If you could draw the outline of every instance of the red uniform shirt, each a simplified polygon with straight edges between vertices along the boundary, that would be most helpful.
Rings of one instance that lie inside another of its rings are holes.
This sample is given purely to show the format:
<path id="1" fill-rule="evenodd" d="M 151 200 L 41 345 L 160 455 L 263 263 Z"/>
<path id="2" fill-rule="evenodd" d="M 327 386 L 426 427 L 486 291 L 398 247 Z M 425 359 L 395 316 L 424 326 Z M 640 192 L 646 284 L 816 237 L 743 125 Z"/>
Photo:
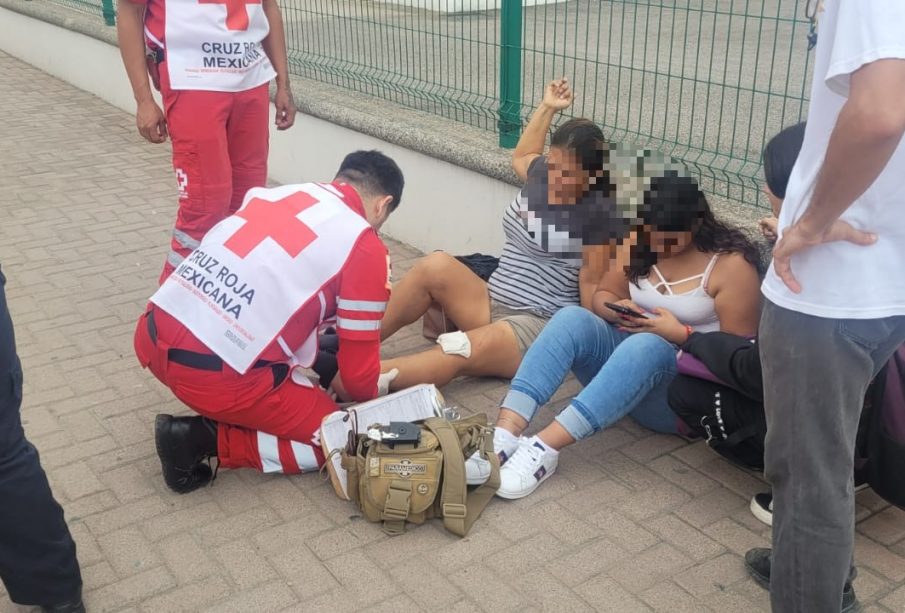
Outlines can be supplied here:
<path id="1" fill-rule="evenodd" d="M 346 391 L 351 400 L 363 401 L 375 398 L 377 391 L 377 379 L 380 373 L 380 323 L 390 295 L 388 250 L 373 229 L 368 229 L 358 239 L 341 271 L 323 287 L 325 319 L 337 318 L 336 327 L 339 339 L 338 364 Z M 319 299 L 315 296 L 299 309 L 282 331 L 281 336 L 291 350 L 296 351 L 320 323 L 321 307 Z M 209 349 L 177 321 L 157 306 L 155 318 L 160 332 L 175 347 L 203 353 L 211 353 Z M 344 202 L 354 211 L 363 216 L 364 212 L 359 196 L 353 188 L 344 184 L 332 184 L 342 193 Z M 261 359 L 278 362 L 286 361 L 287 355 L 275 340 L 261 355 Z M 174 335 L 171 331 L 180 329 L 181 333 Z"/>

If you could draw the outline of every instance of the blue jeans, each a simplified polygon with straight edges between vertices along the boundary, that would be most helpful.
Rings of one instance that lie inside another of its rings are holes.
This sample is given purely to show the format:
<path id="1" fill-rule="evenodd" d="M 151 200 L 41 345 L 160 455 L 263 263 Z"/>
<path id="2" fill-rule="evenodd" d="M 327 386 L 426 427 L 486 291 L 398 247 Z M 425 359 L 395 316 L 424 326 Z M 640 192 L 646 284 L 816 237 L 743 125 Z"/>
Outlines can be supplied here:
<path id="1" fill-rule="evenodd" d="M 677 417 L 667 403 L 667 387 L 676 373 L 676 348 L 658 335 L 647 333 L 630 334 L 622 332 L 584 308 L 571 305 L 557 312 L 527 352 L 511 384 L 511 389 L 502 403 L 503 407 L 514 411 L 530 422 L 539 407 L 549 401 L 571 370 L 585 387 L 555 419 L 576 440 L 583 439 L 629 415 L 644 427 L 663 433 L 677 433 Z"/>

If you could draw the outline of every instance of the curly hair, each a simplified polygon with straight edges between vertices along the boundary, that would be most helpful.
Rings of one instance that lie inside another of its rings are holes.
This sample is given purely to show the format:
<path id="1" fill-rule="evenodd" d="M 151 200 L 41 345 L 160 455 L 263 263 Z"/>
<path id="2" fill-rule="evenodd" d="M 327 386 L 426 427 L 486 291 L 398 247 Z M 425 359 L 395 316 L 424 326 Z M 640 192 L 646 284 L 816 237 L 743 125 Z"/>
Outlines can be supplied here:
<path id="1" fill-rule="evenodd" d="M 663 176 L 653 178 L 638 211 L 638 217 L 633 225 L 638 234 L 638 244 L 631 249 L 630 263 L 626 268 L 625 273 L 631 283 L 638 284 L 638 280 L 649 276 L 652 266 L 657 263 L 659 256 L 650 245 L 650 233 L 655 231 L 668 232 L 692 232 L 692 242 L 696 248 L 705 253 L 739 253 L 760 272 L 760 255 L 758 249 L 745 233 L 716 219 L 706 198 L 693 179 L 669 172 Z"/>

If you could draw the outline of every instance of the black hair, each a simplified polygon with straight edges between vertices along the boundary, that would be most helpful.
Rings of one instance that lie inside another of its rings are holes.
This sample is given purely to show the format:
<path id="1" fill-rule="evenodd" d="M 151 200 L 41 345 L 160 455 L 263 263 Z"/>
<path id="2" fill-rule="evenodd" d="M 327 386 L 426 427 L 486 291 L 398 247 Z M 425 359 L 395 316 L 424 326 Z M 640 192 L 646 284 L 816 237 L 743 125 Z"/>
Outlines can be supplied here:
<path id="1" fill-rule="evenodd" d="M 716 219 L 705 196 L 692 178 L 680 176 L 675 172 L 668 171 L 665 175 L 652 179 L 650 188 L 645 191 L 643 202 L 639 208 L 635 226 L 638 232 L 638 244 L 632 248 L 630 263 L 625 272 L 630 282 L 637 284 L 638 280 L 649 275 L 652 266 L 657 263 L 659 255 L 651 248 L 649 234 L 654 231 L 669 232 L 693 232 L 692 242 L 696 248 L 705 253 L 740 253 L 751 264 L 760 271 L 760 255 L 758 249 L 745 233 Z"/>
<path id="2" fill-rule="evenodd" d="M 806 123 L 802 123 L 786 128 L 771 139 L 765 147 L 762 154 L 765 179 L 770 190 L 776 197 L 781 199 L 785 198 L 788 182 L 793 168 L 799 155 L 803 143 Z"/>
<path id="3" fill-rule="evenodd" d="M 394 160 L 377 150 L 366 151 L 360 150 L 349 154 L 345 157 L 336 174 L 336 180 L 341 180 L 355 187 L 363 197 L 372 197 L 391 196 L 390 211 L 395 211 L 401 200 L 404 184 L 404 178 L 401 170 Z"/>
<path id="4" fill-rule="evenodd" d="M 576 118 L 566 122 L 556 129 L 551 138 L 551 147 L 555 147 L 565 149 L 575 154 L 584 170 L 594 176 L 601 176 L 603 172 L 606 144 L 602 130 L 591 120 L 583 118 Z"/>

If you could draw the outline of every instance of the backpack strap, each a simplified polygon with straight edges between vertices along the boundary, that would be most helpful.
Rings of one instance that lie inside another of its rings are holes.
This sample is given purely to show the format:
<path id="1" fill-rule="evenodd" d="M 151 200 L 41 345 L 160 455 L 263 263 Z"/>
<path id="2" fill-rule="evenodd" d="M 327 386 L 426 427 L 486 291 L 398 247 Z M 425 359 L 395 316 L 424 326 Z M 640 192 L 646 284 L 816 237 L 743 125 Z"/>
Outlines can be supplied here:
<path id="1" fill-rule="evenodd" d="M 465 460 L 462 450 L 462 444 L 456 431 L 450 422 L 442 418 L 428 418 L 423 425 L 437 436 L 443 453 L 443 474 L 440 507 L 446 529 L 460 536 L 465 536 L 500 486 L 499 459 L 493 448 L 492 429 L 488 427 L 479 428 L 483 431 L 478 451 L 491 465 L 491 474 L 488 480 L 469 494 L 467 489 L 465 471 Z"/>
<path id="2" fill-rule="evenodd" d="M 759 429 L 756 424 L 752 424 L 739 429 L 734 432 L 725 439 L 721 444 L 727 447 L 734 447 L 751 437 L 756 435 Z"/>

